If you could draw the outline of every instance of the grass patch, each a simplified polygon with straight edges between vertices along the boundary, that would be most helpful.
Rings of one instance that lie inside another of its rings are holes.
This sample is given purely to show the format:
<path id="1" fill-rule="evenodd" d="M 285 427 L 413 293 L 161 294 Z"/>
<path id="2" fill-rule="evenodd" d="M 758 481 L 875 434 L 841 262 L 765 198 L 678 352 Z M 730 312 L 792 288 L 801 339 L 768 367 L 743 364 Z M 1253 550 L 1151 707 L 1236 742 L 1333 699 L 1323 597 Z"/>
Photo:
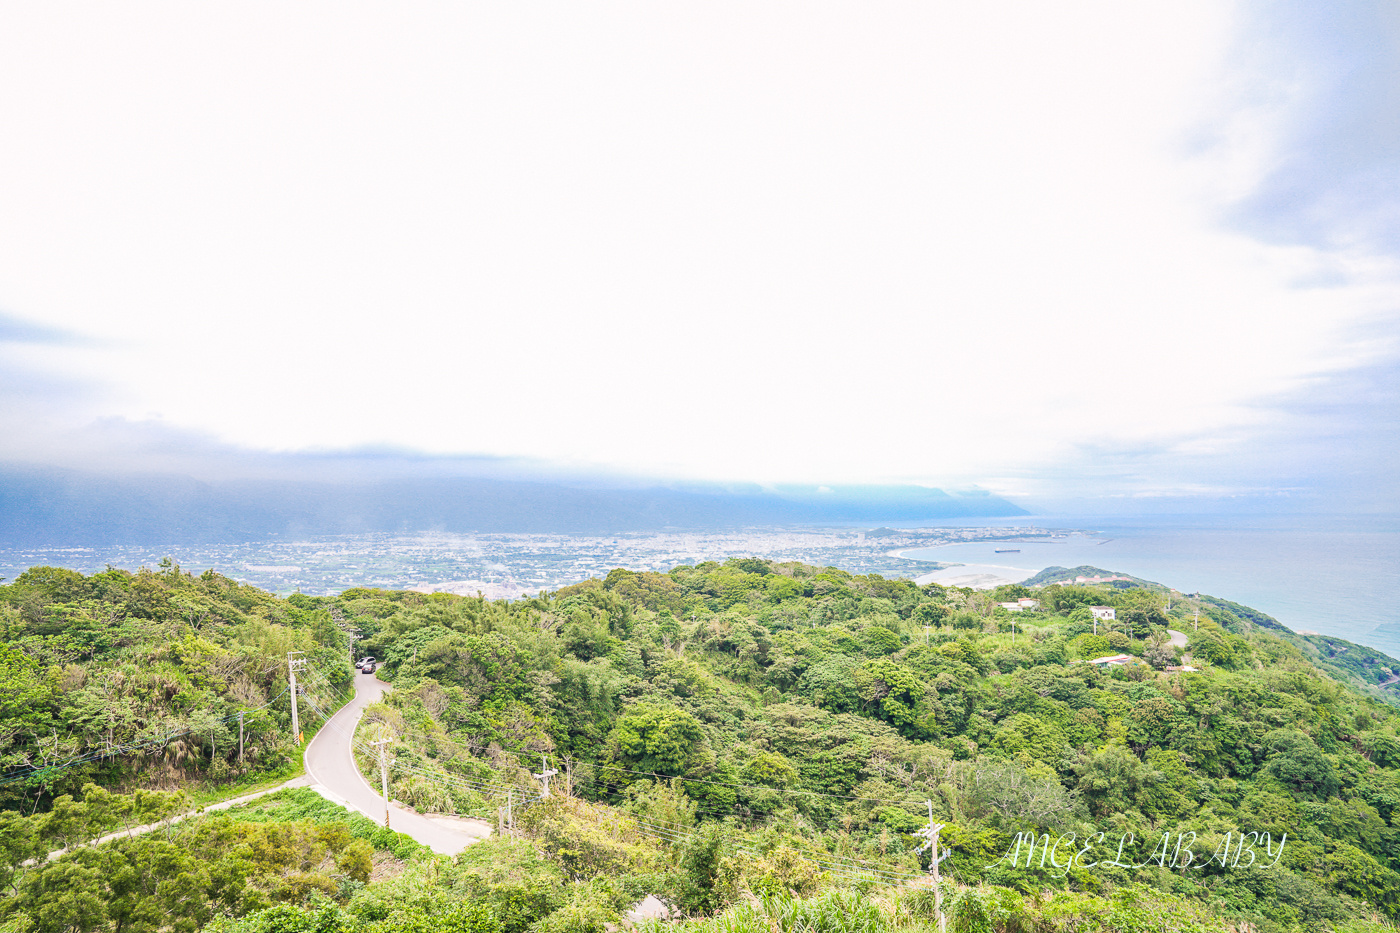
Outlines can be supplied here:
<path id="1" fill-rule="evenodd" d="M 342 823 L 348 826 L 352 837 L 367 840 L 377 850 L 389 852 L 399 859 L 407 860 L 419 854 L 430 854 L 431 850 L 406 835 L 379 825 L 363 815 L 334 803 L 307 788 L 293 788 L 282 790 L 246 804 L 231 808 L 225 812 L 235 820 L 254 823 L 310 820 L 315 823 Z"/>

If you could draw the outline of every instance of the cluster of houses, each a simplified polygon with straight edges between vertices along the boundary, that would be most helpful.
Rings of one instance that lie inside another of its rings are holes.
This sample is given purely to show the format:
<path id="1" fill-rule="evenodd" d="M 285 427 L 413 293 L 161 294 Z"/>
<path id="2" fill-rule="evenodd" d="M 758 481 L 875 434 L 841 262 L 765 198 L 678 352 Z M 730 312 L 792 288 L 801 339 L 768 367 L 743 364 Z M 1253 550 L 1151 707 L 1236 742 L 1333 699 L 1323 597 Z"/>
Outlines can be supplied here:
<path id="1" fill-rule="evenodd" d="M 1029 611 L 1039 609 L 1040 601 L 1033 598 L 1021 598 L 1014 601 L 1002 602 L 998 603 L 998 607 L 1012 612 Z M 1094 618 L 1098 620 L 1116 620 L 1116 611 L 1113 607 L 1105 606 L 1090 606 L 1089 608 Z"/>
<path id="2" fill-rule="evenodd" d="M 1099 667 L 1111 667 L 1142 663 L 1141 658 L 1128 654 L 1117 654 L 1075 663 L 1086 663 Z M 1038 600 L 1029 598 L 1022 598 L 1012 602 L 1002 602 L 998 604 L 1000 608 L 1013 612 L 1017 612 L 1038 609 L 1040 604 Z M 1096 621 L 1116 621 L 1116 609 L 1108 606 L 1089 606 L 1089 610 Z M 1165 668 L 1166 672 L 1195 672 L 1199 669 L 1190 665 L 1172 665 Z"/>

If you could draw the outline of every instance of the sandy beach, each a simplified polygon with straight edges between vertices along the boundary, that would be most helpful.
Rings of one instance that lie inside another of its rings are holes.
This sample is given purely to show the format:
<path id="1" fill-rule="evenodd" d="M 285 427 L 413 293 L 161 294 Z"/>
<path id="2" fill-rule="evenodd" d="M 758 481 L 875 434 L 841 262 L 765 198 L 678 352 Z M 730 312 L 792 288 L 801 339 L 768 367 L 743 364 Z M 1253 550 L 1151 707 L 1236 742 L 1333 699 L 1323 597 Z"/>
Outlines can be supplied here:
<path id="1" fill-rule="evenodd" d="M 932 583 L 948 586 L 969 587 L 975 589 L 990 589 L 1001 585 L 1020 582 L 1038 573 L 1040 569 L 1027 569 L 999 565 L 977 564 L 961 564 L 918 576 L 914 580 L 920 586 Z"/>
<path id="2" fill-rule="evenodd" d="M 913 561 L 932 561 L 951 565 L 915 577 L 914 582 L 921 586 L 931 583 L 977 589 L 990 589 L 1002 585 L 1020 582 L 1040 572 L 1043 567 L 1026 568 L 977 560 L 970 562 L 959 562 L 957 558 L 970 548 L 975 548 L 977 557 L 990 557 L 1000 548 L 1015 545 L 1018 552 L 1024 542 L 999 540 L 902 549 L 889 552 L 890 556 Z"/>

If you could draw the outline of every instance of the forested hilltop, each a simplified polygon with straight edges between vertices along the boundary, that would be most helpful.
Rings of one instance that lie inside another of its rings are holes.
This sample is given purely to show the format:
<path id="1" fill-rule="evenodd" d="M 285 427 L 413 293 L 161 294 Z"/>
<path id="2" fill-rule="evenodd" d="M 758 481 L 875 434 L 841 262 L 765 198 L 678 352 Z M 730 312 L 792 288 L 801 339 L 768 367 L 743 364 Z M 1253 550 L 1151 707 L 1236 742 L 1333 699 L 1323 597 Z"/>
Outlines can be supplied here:
<path id="1" fill-rule="evenodd" d="M 166 560 L 157 571 L 110 570 L 88 576 L 64 568 L 34 567 L 0 590 L 0 805 L 18 810 L 45 809 L 56 794 L 73 793 L 90 780 L 112 789 L 155 788 L 167 790 L 221 786 L 299 770 L 299 749 L 291 734 L 287 657 L 299 651 L 330 685 L 314 680 L 302 685 L 324 704 L 332 703 L 333 688 L 350 682 L 346 638 L 329 609 L 298 596 L 285 600 L 210 571 L 195 577 Z M 242 710 L 243 751 L 239 758 L 240 714 Z"/>
<path id="2" fill-rule="evenodd" d="M 934 816 L 950 855 L 942 864 L 952 930 L 1385 929 L 1400 915 L 1400 715 L 1378 697 L 1338 681 L 1254 612 L 1219 600 L 1173 598 L 1147 585 L 954 590 L 795 564 L 742 559 L 653 573 L 623 571 L 517 603 L 355 588 L 335 597 L 277 599 L 212 573 L 32 570 L 0 590 L 0 749 L 6 757 L 0 825 L 11 897 L 0 903 L 2 929 L 403 930 L 601 930 L 644 894 L 655 893 L 691 917 L 679 930 L 934 930 L 918 830 Z M 314 658 L 310 707 L 323 712 L 345 697 L 351 629 L 396 690 L 368 712 L 361 728 L 393 739 L 392 795 L 420 809 L 496 817 L 509 800 L 515 831 L 472 847 L 450 864 L 297 797 L 259 815 L 241 812 L 180 824 L 200 845 L 171 842 L 186 878 L 205 879 L 176 905 L 139 914 L 131 905 L 160 897 L 161 854 L 128 841 L 90 847 L 38 868 L 18 864 L 40 850 L 96 835 L 140 788 L 217 784 L 244 772 L 296 766 L 283 690 L 289 650 Z M 239 765 L 233 713 L 257 707 L 265 719 Z M 48 893 L 82 888 L 86 907 L 40 909 Z M 543 754 L 558 771 L 552 798 L 538 799 Z M 147 881 L 121 888 L 112 864 Z M 1039 602 L 1014 613 L 1000 605 L 1020 598 Z M 1090 606 L 1113 607 L 1115 620 L 1096 620 Z M 1172 645 L 1167 628 L 1186 633 L 1185 649 Z M 1119 653 L 1127 664 L 1085 663 Z"/>

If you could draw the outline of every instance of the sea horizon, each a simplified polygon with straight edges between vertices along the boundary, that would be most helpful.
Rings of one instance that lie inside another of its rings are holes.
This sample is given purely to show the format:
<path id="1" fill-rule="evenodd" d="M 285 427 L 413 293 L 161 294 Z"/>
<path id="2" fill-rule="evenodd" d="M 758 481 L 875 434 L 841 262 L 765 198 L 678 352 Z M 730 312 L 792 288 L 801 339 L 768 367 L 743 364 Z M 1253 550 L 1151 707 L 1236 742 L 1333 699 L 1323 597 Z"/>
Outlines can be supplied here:
<path id="1" fill-rule="evenodd" d="M 1020 582 L 1049 567 L 1091 566 L 1152 581 L 1184 593 L 1199 593 L 1238 603 L 1270 615 L 1292 630 L 1342 638 L 1400 658 L 1400 523 L 1390 516 L 1320 515 L 1077 516 L 1028 515 L 996 519 L 940 521 L 907 526 L 902 531 L 984 530 L 998 535 L 978 541 L 919 547 L 892 547 L 882 553 L 902 557 L 874 570 L 852 564 L 842 569 L 948 583 L 984 571 L 1006 582 Z M 663 570 L 696 560 L 745 556 L 741 542 L 751 535 L 861 534 L 870 524 L 838 528 L 763 527 L 692 532 L 696 537 L 733 538 L 713 554 L 685 555 L 633 549 L 585 557 L 584 543 L 644 539 L 649 533 L 601 535 L 508 535 L 426 532 L 368 536 L 325 536 L 305 541 L 272 539 L 237 545 L 134 545 L 122 548 L 0 548 L 0 577 L 12 578 L 29 566 L 49 564 L 91 573 L 109 564 L 131 570 L 155 566 L 167 555 L 197 574 L 206 567 L 275 592 L 321 593 L 358 586 L 417 587 L 394 577 L 395 568 L 481 563 L 517 583 L 514 590 L 493 584 L 494 577 L 448 573 L 443 579 L 479 581 L 486 596 L 514 598 L 604 574 L 615 565 L 634 570 Z M 493 541 L 508 537 L 550 539 L 558 553 L 568 553 L 574 541 L 579 559 L 569 581 L 531 577 L 507 551 L 492 559 Z M 805 559 L 797 546 L 765 556 L 841 565 L 839 556 L 814 551 Z M 933 574 L 917 561 L 962 565 Z M 1021 529 L 1043 533 L 1009 541 L 1003 532 Z M 369 536 L 383 545 L 377 554 L 365 545 Z"/>

